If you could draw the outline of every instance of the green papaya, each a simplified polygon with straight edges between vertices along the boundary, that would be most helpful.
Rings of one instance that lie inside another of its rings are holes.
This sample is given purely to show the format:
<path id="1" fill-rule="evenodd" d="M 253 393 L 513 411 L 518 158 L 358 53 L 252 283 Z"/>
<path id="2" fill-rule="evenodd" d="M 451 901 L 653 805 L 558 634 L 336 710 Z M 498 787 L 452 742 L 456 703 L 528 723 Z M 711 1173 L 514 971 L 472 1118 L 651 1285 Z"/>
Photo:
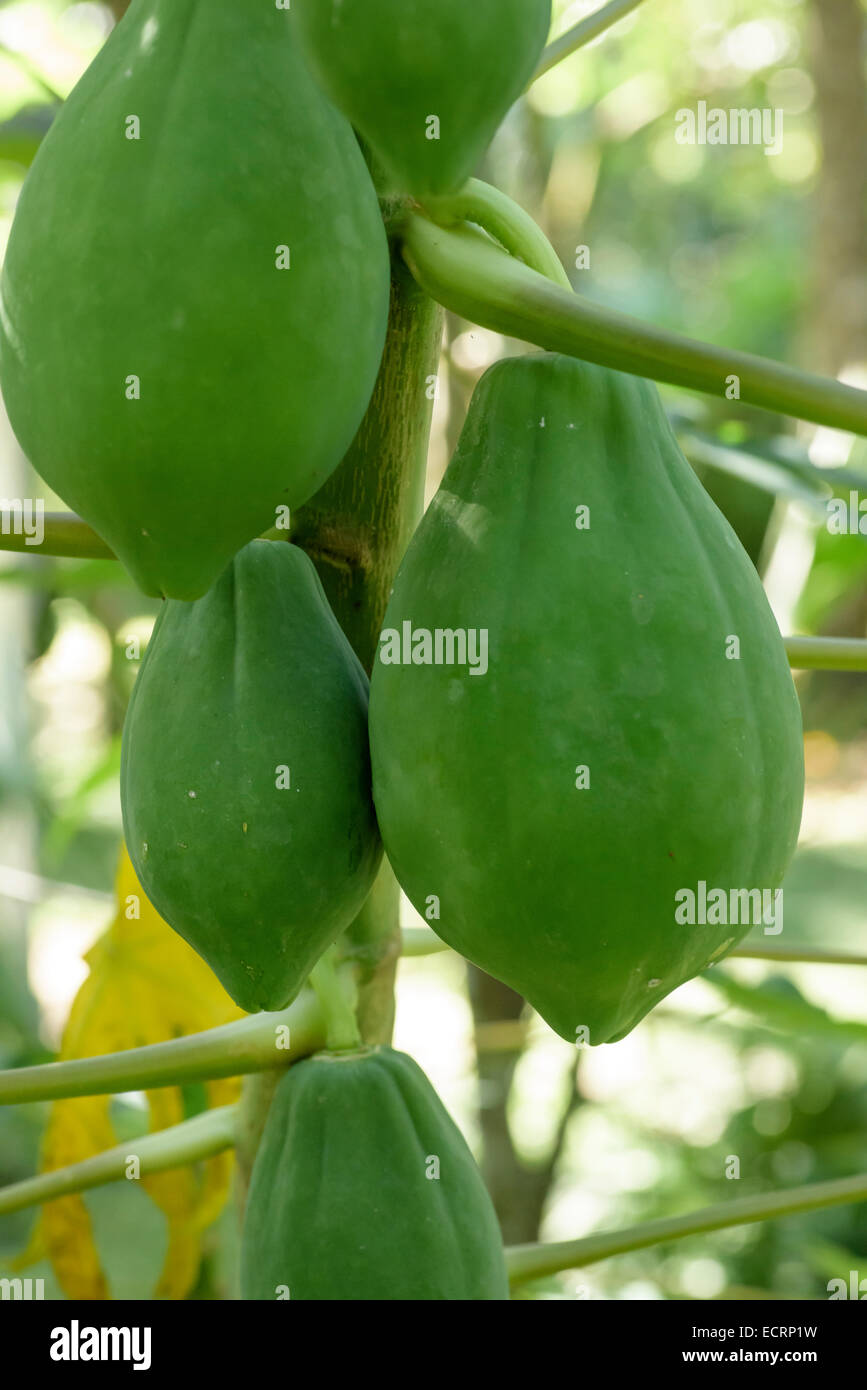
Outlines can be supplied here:
<path id="1" fill-rule="evenodd" d="M 415 1300 L 506 1300 L 509 1295 L 502 1240 L 491 1200 L 467 1145 L 423 1072 L 409 1057 L 386 1046 L 346 1053 L 320 1054 L 289 1068 L 276 1089 L 252 1172 L 241 1247 L 241 1295 L 248 1300 L 396 1301 Z"/>
<path id="2" fill-rule="evenodd" d="M 295 0 L 291 12 L 301 31 L 310 62 L 325 91 L 372 146 L 397 191 L 419 196 L 452 192 L 472 174 L 502 120 L 531 77 L 545 43 L 551 23 L 551 0 L 390 0 Z"/>
<path id="3" fill-rule="evenodd" d="M 273 4 L 231 0 L 135 0 L 68 99 L 44 140 L 20 196 L 0 285 L 0 381 L 13 427 L 28 458 L 54 490 L 104 537 L 146 592 L 191 600 L 205 593 L 240 546 L 274 525 L 276 508 L 301 506 L 335 469 L 358 427 L 372 392 L 384 341 L 389 301 L 389 251 L 375 192 L 353 132 L 310 76 L 287 13 Z"/>
<path id="4" fill-rule="evenodd" d="M 478 384 L 455 456 L 398 572 L 372 677 L 370 714 L 374 797 L 387 854 L 404 890 L 442 939 L 527 998 L 559 1034 L 596 1043 L 619 1040 L 671 990 L 726 954 L 747 931 L 758 902 L 769 912 L 796 843 L 803 797 L 803 746 L 799 706 L 782 641 L 754 567 L 680 453 L 653 383 L 560 356 L 540 354 L 499 363 Z M 764 890 L 746 900 L 735 890 Z"/>
<path id="5" fill-rule="evenodd" d="M 293 544 L 256 540 L 240 551 L 209 593 L 192 604 L 169 599 L 162 608 L 136 680 L 122 733 L 121 794 L 126 845 L 142 887 L 162 917 L 207 961 L 237 1004 L 250 1012 L 283 1008 L 294 997 L 320 955 L 357 914 L 373 883 L 382 852 L 371 799 L 367 720 L 368 680 L 328 604 L 311 560 Z"/>

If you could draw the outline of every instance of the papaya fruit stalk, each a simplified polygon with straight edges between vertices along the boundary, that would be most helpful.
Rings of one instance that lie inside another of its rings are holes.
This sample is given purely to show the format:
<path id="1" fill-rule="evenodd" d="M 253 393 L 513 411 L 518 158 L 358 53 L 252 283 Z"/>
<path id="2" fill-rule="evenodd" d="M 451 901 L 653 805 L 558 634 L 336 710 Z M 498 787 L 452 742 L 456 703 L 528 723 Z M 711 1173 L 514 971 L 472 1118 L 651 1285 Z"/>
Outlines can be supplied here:
<path id="1" fill-rule="evenodd" d="M 334 1052 L 356 1050 L 362 1045 L 356 1017 L 356 1000 L 354 991 L 350 994 L 345 990 L 338 972 L 334 948 L 330 948 L 322 956 L 311 973 L 310 982 L 316 993 L 325 1019 L 327 1049 Z"/>

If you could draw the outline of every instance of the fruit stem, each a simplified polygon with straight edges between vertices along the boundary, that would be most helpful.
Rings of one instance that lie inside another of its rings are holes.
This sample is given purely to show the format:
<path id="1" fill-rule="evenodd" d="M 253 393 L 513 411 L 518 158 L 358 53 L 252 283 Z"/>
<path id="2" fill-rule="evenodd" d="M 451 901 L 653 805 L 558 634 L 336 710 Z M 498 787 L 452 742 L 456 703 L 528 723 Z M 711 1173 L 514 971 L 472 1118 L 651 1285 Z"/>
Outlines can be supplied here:
<path id="1" fill-rule="evenodd" d="M 476 224 L 500 243 L 505 250 L 554 283 L 571 293 L 572 287 L 562 263 L 544 233 L 532 217 L 508 196 L 493 186 L 471 178 L 455 195 L 426 198 L 422 207 L 432 221 L 441 226 L 452 226 L 465 222 Z"/>
<path id="2" fill-rule="evenodd" d="M 333 947 L 324 953 L 311 973 L 310 980 L 319 1000 L 325 1020 L 327 1050 L 333 1051 L 357 1050 L 362 1042 L 357 1020 L 355 1005 L 350 1000 L 337 971 L 336 951 Z"/>
<path id="3" fill-rule="evenodd" d="M 419 214 L 409 214 L 402 228 L 403 255 L 414 277 L 433 299 L 463 318 L 495 332 L 620 371 L 707 393 L 721 400 L 730 398 L 820 424 L 867 436 L 867 392 L 835 380 L 807 373 L 762 357 L 690 339 L 594 303 L 557 285 L 503 250 L 487 236 L 467 223 L 453 229 L 442 228 Z"/>

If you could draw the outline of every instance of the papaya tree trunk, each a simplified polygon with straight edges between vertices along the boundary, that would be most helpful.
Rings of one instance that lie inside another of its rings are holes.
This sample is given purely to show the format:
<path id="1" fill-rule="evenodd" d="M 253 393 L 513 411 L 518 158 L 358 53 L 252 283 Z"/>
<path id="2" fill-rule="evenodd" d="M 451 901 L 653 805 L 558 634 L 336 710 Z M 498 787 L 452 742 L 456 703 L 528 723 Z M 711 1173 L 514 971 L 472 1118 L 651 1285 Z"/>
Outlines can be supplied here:
<path id="1" fill-rule="evenodd" d="M 428 444 L 442 328 L 443 311 L 420 291 L 400 262 L 393 258 L 389 327 L 378 379 L 365 417 L 345 459 L 319 492 L 293 517 L 293 538 L 312 558 L 334 611 L 367 672 L 371 671 L 390 589 L 399 562 L 421 515 Z"/>
<path id="2" fill-rule="evenodd" d="M 864 75 L 864 46 L 867 39 L 867 25 L 860 0 L 813 0 L 811 20 L 811 65 L 816 84 L 816 106 L 822 154 L 815 206 L 816 213 L 814 269 L 815 276 L 806 342 L 815 368 L 831 374 L 863 359 L 867 347 L 867 169 L 863 153 L 867 139 L 867 86 Z"/>
<path id="3" fill-rule="evenodd" d="M 367 413 L 346 457 L 326 484 L 293 518 L 292 537 L 313 559 L 332 608 L 365 669 L 371 672 L 393 576 L 422 511 L 427 452 L 442 331 L 442 310 L 419 290 L 398 259 L 393 255 L 389 327 L 379 375 Z M 399 952 L 399 887 L 385 861 L 369 898 L 341 942 L 341 954 L 359 965 L 359 1026 L 365 1042 L 378 1043 L 390 1041 L 394 1015 L 394 978 Z M 274 1077 L 267 1073 L 245 1080 L 238 1149 L 239 1197 L 242 1202 L 273 1091 Z"/>
<path id="4" fill-rule="evenodd" d="M 397 257 L 393 256 L 389 327 L 380 372 L 366 416 L 344 461 L 316 496 L 294 518 L 293 539 L 306 550 L 316 566 L 332 607 L 366 671 L 371 672 L 394 574 L 422 512 L 428 444 L 443 323 L 443 311 L 420 291 Z M 394 975 L 399 952 L 399 888 L 388 864 L 384 863 L 372 894 L 344 937 L 343 952 L 361 964 L 359 1023 L 365 1041 L 387 1042 L 392 1032 Z"/>

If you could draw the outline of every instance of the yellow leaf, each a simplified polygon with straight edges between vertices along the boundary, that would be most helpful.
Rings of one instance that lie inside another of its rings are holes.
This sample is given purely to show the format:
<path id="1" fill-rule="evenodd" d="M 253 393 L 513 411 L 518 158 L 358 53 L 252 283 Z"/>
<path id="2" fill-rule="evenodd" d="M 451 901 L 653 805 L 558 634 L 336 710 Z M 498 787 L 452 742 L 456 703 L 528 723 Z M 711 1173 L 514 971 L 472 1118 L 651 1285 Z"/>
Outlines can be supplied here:
<path id="1" fill-rule="evenodd" d="M 218 1026 L 242 1016 L 203 960 L 160 918 L 140 888 L 126 850 L 122 845 L 116 886 L 117 910 L 113 923 L 85 956 L 91 970 L 74 1000 L 62 1041 L 59 1060 L 93 1056 L 147 1045 Z M 155 1297 L 181 1300 L 194 1284 L 199 1267 L 202 1231 L 216 1218 L 225 1203 L 231 1186 L 232 1155 L 224 1154 L 200 1164 L 155 1175 L 143 1181 L 146 1192 L 166 1216 L 169 1246 Z M 64 1292 L 72 1299 L 105 1299 L 110 1297 L 84 1200 L 76 1195 L 46 1204 L 35 1241 L 42 1240 Z M 43 1143 L 41 1169 L 47 1171 L 80 1161 L 119 1142 L 110 1120 L 110 1095 L 62 1100 L 53 1104 Z M 148 1093 L 150 1130 L 160 1130 L 186 1119 L 183 1089 L 169 1086 Z M 239 1095 L 240 1081 L 229 1078 L 203 1084 L 209 1108 L 233 1102 Z"/>

